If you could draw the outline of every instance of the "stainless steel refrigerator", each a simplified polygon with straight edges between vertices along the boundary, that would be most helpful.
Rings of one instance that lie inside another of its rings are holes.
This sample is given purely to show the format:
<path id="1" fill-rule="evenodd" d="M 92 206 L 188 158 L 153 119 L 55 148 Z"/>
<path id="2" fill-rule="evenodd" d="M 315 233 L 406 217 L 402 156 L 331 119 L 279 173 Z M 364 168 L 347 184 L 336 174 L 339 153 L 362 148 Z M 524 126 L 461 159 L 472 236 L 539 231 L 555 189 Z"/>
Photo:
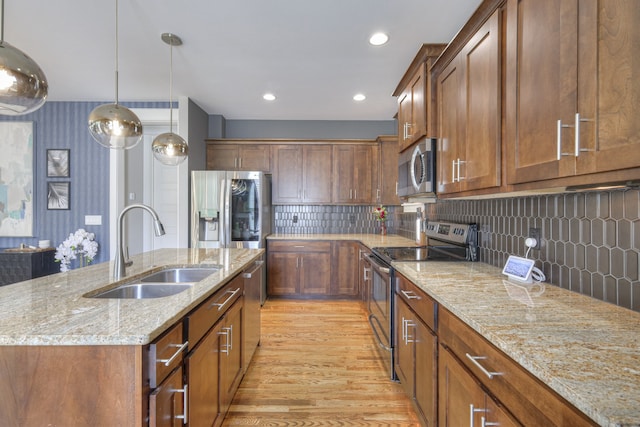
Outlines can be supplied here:
<path id="1" fill-rule="evenodd" d="M 225 171 L 192 171 L 191 180 L 192 195 L 191 202 L 191 248 L 229 248 L 233 247 L 256 248 L 265 248 L 265 238 L 271 231 L 271 192 L 270 177 L 261 172 Z"/>

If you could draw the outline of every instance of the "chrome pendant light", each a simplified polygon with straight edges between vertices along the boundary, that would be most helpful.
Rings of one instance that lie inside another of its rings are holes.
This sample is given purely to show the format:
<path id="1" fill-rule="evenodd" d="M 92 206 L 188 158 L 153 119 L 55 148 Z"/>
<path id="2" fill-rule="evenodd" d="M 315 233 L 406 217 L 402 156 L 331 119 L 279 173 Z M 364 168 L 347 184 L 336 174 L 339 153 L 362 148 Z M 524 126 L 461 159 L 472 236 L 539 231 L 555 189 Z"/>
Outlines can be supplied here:
<path id="1" fill-rule="evenodd" d="M 152 151 L 155 158 L 162 163 L 166 165 L 177 165 L 183 162 L 188 157 L 188 144 L 183 138 L 172 131 L 173 123 L 172 113 L 173 109 L 172 89 L 173 83 L 173 74 L 172 69 L 173 65 L 172 54 L 173 46 L 180 46 L 183 42 L 177 35 L 169 33 L 163 33 L 161 36 L 162 40 L 170 46 L 170 89 L 169 93 L 170 111 L 170 131 L 159 135 L 155 138 L 152 144 Z"/>
<path id="2" fill-rule="evenodd" d="M 118 104 L 118 0 L 115 0 L 115 93 L 115 103 L 111 104 L 104 104 L 97 107 L 90 113 L 88 121 L 90 133 L 95 140 L 102 145 L 108 148 L 119 149 L 128 149 L 132 148 L 142 139 L 143 133 L 143 129 L 141 121 L 132 111 L 125 107 Z"/>
<path id="3" fill-rule="evenodd" d="M 0 0 L 0 7 L 0 114 L 12 116 L 27 114 L 39 109 L 45 102 L 48 92 L 48 84 L 44 73 L 35 61 L 18 49 L 4 41 L 4 0 Z"/>

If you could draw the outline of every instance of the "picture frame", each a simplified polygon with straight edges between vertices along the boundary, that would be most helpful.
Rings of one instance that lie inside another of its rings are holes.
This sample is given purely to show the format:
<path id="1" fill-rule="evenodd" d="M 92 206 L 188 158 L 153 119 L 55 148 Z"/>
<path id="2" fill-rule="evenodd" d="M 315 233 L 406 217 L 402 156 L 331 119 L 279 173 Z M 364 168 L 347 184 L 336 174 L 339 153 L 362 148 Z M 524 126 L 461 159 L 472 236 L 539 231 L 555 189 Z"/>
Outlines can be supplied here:
<path id="1" fill-rule="evenodd" d="M 47 187 L 47 210 L 70 210 L 70 181 L 49 181 Z"/>
<path id="2" fill-rule="evenodd" d="M 47 177 L 70 177 L 70 149 L 47 149 Z"/>

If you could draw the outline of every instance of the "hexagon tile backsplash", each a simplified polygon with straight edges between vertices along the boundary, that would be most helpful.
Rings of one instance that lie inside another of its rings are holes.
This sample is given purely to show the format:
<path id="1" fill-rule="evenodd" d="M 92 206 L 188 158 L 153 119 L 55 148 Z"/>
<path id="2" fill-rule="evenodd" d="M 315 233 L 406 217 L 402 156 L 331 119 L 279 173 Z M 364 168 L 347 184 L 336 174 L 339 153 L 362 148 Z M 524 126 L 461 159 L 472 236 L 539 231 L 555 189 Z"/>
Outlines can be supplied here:
<path id="1" fill-rule="evenodd" d="M 640 193 L 636 188 L 612 191 L 586 192 L 484 200 L 442 200 L 426 206 L 429 219 L 462 222 L 477 222 L 480 232 L 480 261 L 499 267 L 503 266 L 509 254 L 524 256 L 526 251 L 524 242 L 531 227 L 541 229 L 542 245 L 541 250 L 531 250 L 529 257 L 537 260 L 549 282 L 558 286 L 640 312 L 640 218 Z M 407 234 L 413 225 L 415 214 L 398 214 L 398 234 Z"/>

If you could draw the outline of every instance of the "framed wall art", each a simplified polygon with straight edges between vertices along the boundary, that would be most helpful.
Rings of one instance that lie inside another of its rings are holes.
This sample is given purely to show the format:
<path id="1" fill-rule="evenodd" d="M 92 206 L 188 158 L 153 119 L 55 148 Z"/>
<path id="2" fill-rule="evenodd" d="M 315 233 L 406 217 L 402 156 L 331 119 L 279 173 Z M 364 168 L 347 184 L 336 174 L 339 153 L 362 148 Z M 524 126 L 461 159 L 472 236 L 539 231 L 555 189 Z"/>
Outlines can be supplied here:
<path id="1" fill-rule="evenodd" d="M 69 177 L 70 175 L 69 163 L 70 153 L 70 149 L 47 149 L 47 177 Z"/>
<path id="2" fill-rule="evenodd" d="M 33 236 L 33 216 L 34 158 L 33 153 L 34 141 L 33 122 L 0 122 L 0 147 L 3 153 L 0 157 L 0 237 L 12 237 Z"/>
<path id="3" fill-rule="evenodd" d="M 70 182 L 67 181 L 63 182 L 62 181 L 58 182 L 50 181 L 47 188 L 47 209 L 52 210 L 66 210 L 70 209 Z"/>

